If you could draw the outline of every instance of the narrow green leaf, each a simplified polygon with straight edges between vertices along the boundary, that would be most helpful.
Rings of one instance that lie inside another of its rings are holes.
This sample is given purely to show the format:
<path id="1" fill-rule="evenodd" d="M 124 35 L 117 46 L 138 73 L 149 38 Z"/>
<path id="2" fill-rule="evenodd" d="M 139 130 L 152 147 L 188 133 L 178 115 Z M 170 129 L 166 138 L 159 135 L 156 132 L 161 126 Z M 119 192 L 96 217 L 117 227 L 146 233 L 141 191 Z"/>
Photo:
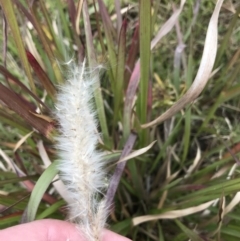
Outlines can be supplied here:
<path id="1" fill-rule="evenodd" d="M 15 225 L 19 224 L 20 219 L 21 221 L 22 212 L 18 212 L 16 215 L 16 213 L 12 215 L 12 214 L 7 216 L 1 217 L 0 218 L 0 230 L 6 228 L 10 226 L 8 225 L 14 225 L 15 223 Z"/>
<path id="2" fill-rule="evenodd" d="M 111 226 L 111 230 L 115 232 L 120 233 L 122 235 L 126 235 L 128 234 L 130 230 L 129 230 L 131 227 L 131 219 L 125 219 L 125 220 L 112 225 Z"/>
<path id="3" fill-rule="evenodd" d="M 66 204 L 65 201 L 61 200 L 60 200 L 44 210 L 43 212 L 38 215 L 37 215 L 36 219 L 42 219 L 48 217 L 52 214 L 56 212 L 59 208 Z"/>
<path id="4" fill-rule="evenodd" d="M 191 109 L 189 104 L 187 107 L 187 109 L 185 115 L 185 121 L 183 143 L 184 146 L 182 160 L 182 165 L 186 159 L 190 145 L 191 126 L 191 118 L 192 120 L 191 113 Z M 192 56 L 190 53 L 188 61 L 187 75 L 187 79 L 186 84 L 187 88 L 189 88 L 191 84 L 192 77 L 193 63 Z"/>
<path id="5" fill-rule="evenodd" d="M 137 111 L 141 123 L 146 123 L 147 121 L 147 111 L 148 93 L 150 73 L 150 62 L 151 50 L 150 52 L 151 46 L 151 10 L 151 1 L 141 0 L 139 0 L 140 22 L 140 39 L 139 37 L 140 45 L 140 89 L 139 91 Z M 141 143 L 143 145 L 145 145 L 147 141 L 147 133 L 149 133 L 145 130 L 142 130 L 140 137 Z"/>
<path id="6" fill-rule="evenodd" d="M 16 18 L 16 16 L 13 9 L 13 5 L 11 0 L 0 0 L 1 5 L 3 9 L 5 16 L 12 31 L 12 33 L 15 43 L 17 47 L 19 56 L 21 60 L 23 67 L 28 78 L 31 89 L 34 92 L 32 93 L 36 93 L 35 85 L 33 80 L 30 68 L 28 62 L 24 46 L 20 33 L 20 32 Z"/>
<path id="7" fill-rule="evenodd" d="M 175 221 L 174 219 L 175 222 L 178 226 L 191 240 L 198 241 L 202 241 L 204 240 L 200 238 L 199 235 L 198 235 L 194 232 L 188 228 L 182 223 L 176 219 Z"/>
<path id="8" fill-rule="evenodd" d="M 38 208 L 44 194 L 51 183 L 54 177 L 57 175 L 58 171 L 56 167 L 58 163 L 56 160 L 55 162 L 50 165 L 43 173 L 37 182 L 31 194 L 30 199 L 28 204 L 27 213 L 27 221 L 29 222 L 34 220 L 35 219 Z"/>

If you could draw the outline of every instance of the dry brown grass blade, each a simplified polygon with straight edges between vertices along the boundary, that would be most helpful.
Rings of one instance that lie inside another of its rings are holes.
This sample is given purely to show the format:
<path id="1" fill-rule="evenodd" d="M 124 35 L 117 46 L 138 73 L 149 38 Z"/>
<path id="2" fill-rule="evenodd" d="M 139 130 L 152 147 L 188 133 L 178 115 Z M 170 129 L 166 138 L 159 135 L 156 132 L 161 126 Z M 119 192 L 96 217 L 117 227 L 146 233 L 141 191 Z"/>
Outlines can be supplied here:
<path id="1" fill-rule="evenodd" d="M 143 154 L 153 147 L 153 146 L 156 142 L 157 141 L 153 141 L 151 144 L 145 147 L 138 150 L 134 151 L 128 155 L 121 159 L 116 163 L 118 163 L 122 162 L 127 161 L 134 158 L 139 156 Z"/>
<path id="2" fill-rule="evenodd" d="M 226 207 L 224 211 L 224 213 L 225 215 L 233 210 L 233 208 L 235 208 L 238 204 L 239 206 L 240 200 L 240 192 L 237 192 L 233 199 L 231 201 Z"/>
<path id="3" fill-rule="evenodd" d="M 216 201 L 214 200 L 212 201 L 210 201 L 197 206 L 192 207 L 180 210 L 175 210 L 166 212 L 162 214 L 156 215 L 149 215 L 133 218 L 133 225 L 135 226 L 144 222 L 146 222 L 161 219 L 175 219 L 181 217 L 187 216 L 204 210 L 208 208 L 210 206 Z"/>
<path id="4" fill-rule="evenodd" d="M 28 138 L 29 137 L 35 132 L 33 131 L 32 131 L 26 135 L 19 140 L 16 144 L 14 149 L 13 152 L 16 152 L 17 150 Z"/>
<path id="5" fill-rule="evenodd" d="M 151 49 L 153 49 L 162 38 L 163 37 L 168 33 L 169 33 L 176 23 L 180 14 L 181 14 L 183 7 L 186 1 L 187 0 L 181 0 L 180 8 L 175 11 L 172 15 L 163 25 L 157 34 L 151 42 Z"/>
<path id="6" fill-rule="evenodd" d="M 77 34 L 80 36 L 80 29 L 79 24 L 82 10 L 83 2 L 83 0 L 79 0 L 77 4 L 76 13 L 75 26 Z"/>
<path id="7" fill-rule="evenodd" d="M 218 27 L 217 28 L 219 14 L 223 1 L 224 0 L 218 0 L 215 8 L 209 23 L 205 42 L 204 47 L 202 59 L 196 76 L 191 86 L 187 92 L 170 108 L 164 113 L 152 122 L 142 125 L 142 128 L 152 127 L 153 126 L 161 123 L 171 117 L 183 108 L 189 103 L 196 99 L 200 94 L 204 88 L 208 81 L 213 68 L 216 56 L 217 51 L 217 47 Z"/>

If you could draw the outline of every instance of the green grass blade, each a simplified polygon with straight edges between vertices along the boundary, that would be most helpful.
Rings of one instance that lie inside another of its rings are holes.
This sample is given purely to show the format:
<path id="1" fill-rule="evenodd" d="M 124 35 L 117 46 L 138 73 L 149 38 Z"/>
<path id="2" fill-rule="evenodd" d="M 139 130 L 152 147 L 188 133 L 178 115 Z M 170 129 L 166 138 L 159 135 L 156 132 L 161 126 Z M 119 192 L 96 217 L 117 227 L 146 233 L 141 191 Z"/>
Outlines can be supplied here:
<path id="1" fill-rule="evenodd" d="M 3 9 L 5 16 L 10 27 L 12 31 L 12 33 L 16 46 L 18 50 L 19 58 L 20 58 L 24 69 L 29 81 L 29 84 L 33 93 L 36 93 L 36 90 L 34 82 L 32 76 L 30 68 L 28 62 L 24 46 L 20 33 L 20 32 L 17 21 L 16 16 L 13 9 L 13 5 L 11 0 L 0 0 L 1 5 Z"/>
<path id="2" fill-rule="evenodd" d="M 140 24 L 140 79 L 140 83 L 138 106 L 137 110 L 139 118 L 141 123 L 146 123 L 147 121 L 147 115 L 148 93 L 149 86 L 150 70 L 150 59 L 151 53 L 150 49 L 151 39 L 151 1 L 141 0 L 139 2 L 140 14 L 139 12 L 140 20 L 139 18 Z M 145 145 L 147 141 L 147 135 L 148 131 L 144 130 L 143 129 L 140 135 L 140 140 L 142 145 Z"/>
<path id="3" fill-rule="evenodd" d="M 187 236 L 189 238 L 192 240 L 197 241 L 202 241 L 204 240 L 200 238 L 199 235 L 198 235 L 194 232 L 188 228 L 181 222 L 176 219 L 175 222 L 177 225 Z"/>
<path id="4" fill-rule="evenodd" d="M 29 222 L 35 220 L 36 215 L 37 213 L 38 207 L 41 201 L 44 194 L 51 183 L 54 177 L 57 175 L 58 171 L 56 167 L 57 165 L 57 161 L 56 161 L 50 165 L 43 173 L 37 182 L 31 194 L 27 209 L 27 221 Z"/>
<path id="5" fill-rule="evenodd" d="M 191 113 L 191 107 L 189 104 L 186 109 L 185 116 L 185 122 L 184 131 L 183 144 L 184 146 L 182 159 L 182 163 L 185 161 L 190 147 L 190 143 L 191 127 L 191 118 L 192 120 Z M 187 76 L 186 85 L 188 89 L 191 85 L 192 75 L 193 66 L 192 59 L 192 57 L 190 53 L 188 64 L 187 72 Z"/>
<path id="6" fill-rule="evenodd" d="M 60 200 L 44 210 L 43 212 L 38 215 L 37 215 L 36 219 L 39 220 L 37 219 L 42 219 L 48 217 L 52 214 L 56 212 L 59 208 L 66 204 L 65 201 L 61 200 Z"/>

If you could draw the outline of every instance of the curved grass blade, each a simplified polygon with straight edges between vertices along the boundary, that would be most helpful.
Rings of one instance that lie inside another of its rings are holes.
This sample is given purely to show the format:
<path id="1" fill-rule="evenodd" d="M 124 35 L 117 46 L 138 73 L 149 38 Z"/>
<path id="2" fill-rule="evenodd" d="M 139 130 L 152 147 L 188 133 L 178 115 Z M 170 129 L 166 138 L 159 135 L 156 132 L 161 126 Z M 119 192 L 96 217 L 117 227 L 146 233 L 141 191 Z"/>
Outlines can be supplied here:
<path id="1" fill-rule="evenodd" d="M 35 219 L 38 208 L 44 194 L 51 183 L 54 177 L 57 175 L 58 171 L 56 167 L 57 163 L 57 161 L 56 161 L 50 165 L 43 173 L 37 182 L 31 194 L 27 209 L 27 221 L 29 222 L 34 220 Z"/>
<path id="2" fill-rule="evenodd" d="M 180 210 L 167 211 L 167 212 L 157 215 L 147 215 L 134 218 L 133 219 L 133 225 L 136 225 L 134 226 L 141 224 L 141 223 L 155 220 L 164 219 L 175 219 L 181 217 L 182 217 L 196 213 L 202 211 L 206 209 L 210 206 L 216 201 L 214 200 L 207 202 L 200 205 L 184 209 Z"/>
<path id="3" fill-rule="evenodd" d="M 175 25 L 178 20 L 178 18 L 181 13 L 183 9 L 184 3 L 185 5 L 186 0 L 181 0 L 180 7 L 180 8 L 175 11 L 171 16 L 162 26 L 157 34 L 151 42 L 151 50 L 153 49 L 162 38 L 163 37 L 170 32 Z"/>
<path id="4" fill-rule="evenodd" d="M 198 236 L 200 235 L 198 235 L 193 231 L 188 228 L 182 223 L 176 219 L 175 221 L 177 225 L 187 236 L 188 237 L 192 240 L 197 241 L 203 241 L 203 239 Z"/>

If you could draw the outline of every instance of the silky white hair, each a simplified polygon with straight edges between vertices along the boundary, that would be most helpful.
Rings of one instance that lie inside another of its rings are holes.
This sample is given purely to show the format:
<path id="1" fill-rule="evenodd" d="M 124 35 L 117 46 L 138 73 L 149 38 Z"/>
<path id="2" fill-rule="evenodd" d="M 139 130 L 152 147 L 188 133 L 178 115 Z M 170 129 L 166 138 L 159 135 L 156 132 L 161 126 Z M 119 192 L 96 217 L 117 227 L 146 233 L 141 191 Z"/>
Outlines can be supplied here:
<path id="1" fill-rule="evenodd" d="M 100 240 L 102 230 L 106 224 L 107 211 L 105 199 L 103 194 L 106 187 L 105 178 L 105 171 L 102 153 L 96 150 L 99 136 L 97 132 L 97 123 L 92 100 L 94 84 L 96 80 L 94 72 L 86 71 L 86 65 L 85 60 L 80 67 L 73 64 L 69 63 L 68 77 L 65 84 L 61 86 L 57 96 L 55 116 L 59 123 L 60 135 L 56 138 L 57 142 L 57 147 L 61 161 L 59 165 L 60 177 L 66 186 L 73 203 L 69 204 L 69 219 L 74 222 L 84 235 L 87 240 L 92 241 L 96 241 Z M 98 71 L 97 69 L 92 71 Z"/>

